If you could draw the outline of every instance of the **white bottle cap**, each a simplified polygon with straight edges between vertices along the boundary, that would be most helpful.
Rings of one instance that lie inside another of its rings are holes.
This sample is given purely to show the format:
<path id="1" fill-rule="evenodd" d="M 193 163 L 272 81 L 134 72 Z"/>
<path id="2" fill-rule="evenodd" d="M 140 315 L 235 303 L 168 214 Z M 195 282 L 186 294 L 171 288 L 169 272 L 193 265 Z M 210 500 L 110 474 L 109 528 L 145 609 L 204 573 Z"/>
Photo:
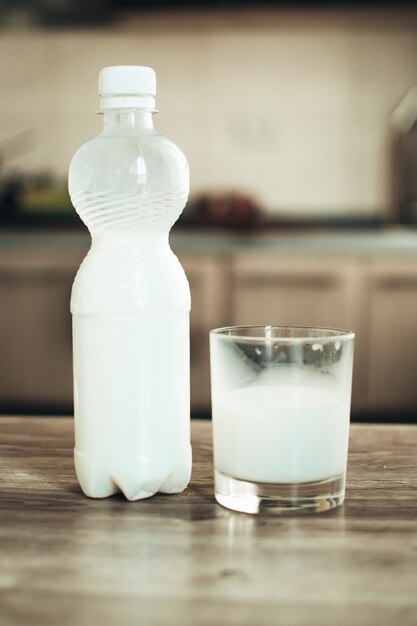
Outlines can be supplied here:
<path id="1" fill-rule="evenodd" d="M 105 110 L 113 108 L 142 108 L 154 110 L 155 106 L 156 84 L 156 76 L 153 68 L 142 66 L 112 66 L 103 68 L 99 74 L 98 86 L 101 110 Z"/>

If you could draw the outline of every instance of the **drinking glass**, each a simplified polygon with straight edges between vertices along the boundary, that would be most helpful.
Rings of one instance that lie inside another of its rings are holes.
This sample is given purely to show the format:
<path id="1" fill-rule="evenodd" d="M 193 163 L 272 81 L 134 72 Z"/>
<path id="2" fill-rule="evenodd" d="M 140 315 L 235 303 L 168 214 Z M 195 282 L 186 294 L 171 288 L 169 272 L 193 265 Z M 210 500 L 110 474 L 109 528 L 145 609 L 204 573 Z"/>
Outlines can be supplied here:
<path id="1" fill-rule="evenodd" d="M 215 329 L 210 332 L 210 353 L 215 483 L 215 499 L 227 508 L 248 513 L 269 512 L 318 512 L 335 508 L 344 501 L 348 445 L 354 334 L 350 331 L 327 328 L 264 326 L 244 326 Z"/>

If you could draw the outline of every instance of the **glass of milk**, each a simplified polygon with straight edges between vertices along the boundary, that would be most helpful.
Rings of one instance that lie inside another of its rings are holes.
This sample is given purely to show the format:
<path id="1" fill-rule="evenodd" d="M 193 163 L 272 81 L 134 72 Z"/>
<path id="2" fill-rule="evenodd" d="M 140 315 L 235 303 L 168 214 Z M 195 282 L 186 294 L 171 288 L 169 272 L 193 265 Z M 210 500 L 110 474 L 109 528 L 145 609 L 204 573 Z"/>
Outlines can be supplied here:
<path id="1" fill-rule="evenodd" d="M 344 502 L 349 429 L 354 332 L 328 328 L 259 326 L 212 329 L 210 336 L 211 381 L 215 480 L 215 497 L 220 504 L 231 509 L 248 513 L 269 512 L 319 512 L 337 507 Z"/>

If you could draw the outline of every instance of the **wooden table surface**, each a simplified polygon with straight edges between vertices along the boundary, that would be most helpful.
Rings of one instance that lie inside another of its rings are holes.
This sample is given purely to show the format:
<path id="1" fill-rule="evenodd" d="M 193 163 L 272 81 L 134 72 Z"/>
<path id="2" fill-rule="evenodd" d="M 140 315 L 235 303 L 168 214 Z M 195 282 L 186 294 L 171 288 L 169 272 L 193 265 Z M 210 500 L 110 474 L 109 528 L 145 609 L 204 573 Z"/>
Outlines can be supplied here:
<path id="1" fill-rule="evenodd" d="M 210 422 L 192 423 L 194 462 L 191 486 L 181 495 L 156 497 L 133 503 L 116 496 L 102 501 L 84 498 L 78 486 L 72 462 L 72 420 L 68 418 L 0 418 L 0 626 L 65 626 L 242 625 L 369 626 L 417 626 L 417 426 L 353 425 L 351 429 L 347 497 L 344 507 L 326 513 L 304 517 L 252 516 L 228 511 L 215 503 L 213 493 Z"/>

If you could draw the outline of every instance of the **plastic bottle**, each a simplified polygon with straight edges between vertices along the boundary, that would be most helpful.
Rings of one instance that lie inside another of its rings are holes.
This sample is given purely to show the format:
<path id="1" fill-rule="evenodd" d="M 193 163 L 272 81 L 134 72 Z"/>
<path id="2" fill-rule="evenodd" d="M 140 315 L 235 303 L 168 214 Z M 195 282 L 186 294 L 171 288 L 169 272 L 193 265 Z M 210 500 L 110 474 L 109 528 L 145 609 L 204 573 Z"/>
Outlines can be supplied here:
<path id="1" fill-rule="evenodd" d="M 153 129 L 152 115 L 155 111 L 156 78 L 152 68 L 137 66 L 104 67 L 99 76 L 99 93 L 104 122 L 103 131 L 76 151 L 69 169 L 69 192 L 74 206 L 91 233 L 92 245 L 77 274 L 72 291 L 75 428 L 75 464 L 78 478 L 85 495 L 99 499 L 121 491 L 130 501 L 145 498 L 157 493 L 178 493 L 188 485 L 191 469 L 189 386 L 189 326 L 190 292 L 184 271 L 169 245 L 169 231 L 185 206 L 189 189 L 188 164 L 182 152 L 171 142 Z"/>

